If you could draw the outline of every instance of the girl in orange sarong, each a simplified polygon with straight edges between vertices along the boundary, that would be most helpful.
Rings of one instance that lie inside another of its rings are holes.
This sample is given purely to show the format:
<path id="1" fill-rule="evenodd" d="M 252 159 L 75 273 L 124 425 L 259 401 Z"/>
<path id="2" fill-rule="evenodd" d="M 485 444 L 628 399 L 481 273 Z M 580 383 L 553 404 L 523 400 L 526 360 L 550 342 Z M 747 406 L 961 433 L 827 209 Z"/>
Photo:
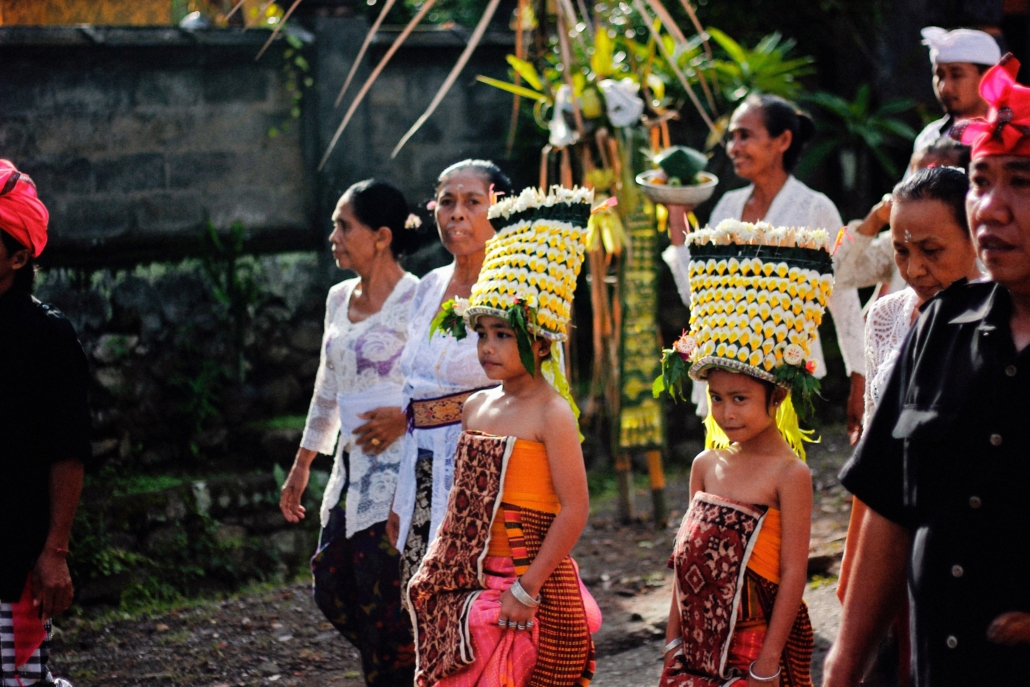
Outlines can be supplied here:
<path id="1" fill-rule="evenodd" d="M 579 579 L 577 569 L 569 554 L 589 518 L 589 499 L 575 406 L 571 401 L 560 358 L 576 276 L 582 261 L 591 192 L 558 188 L 545 198 L 531 190 L 490 209 L 499 235 L 488 243 L 484 268 L 468 302 L 446 302 L 436 324 L 460 338 L 471 328 L 478 337 L 478 356 L 486 375 L 501 386 L 472 394 L 463 406 L 463 431 L 456 451 L 454 480 L 445 515 L 435 539 L 407 589 L 416 636 L 416 686 L 421 687 L 586 687 L 594 674 L 594 650 L 591 634 L 600 628 L 600 610 Z M 529 279 L 523 264 L 534 269 Z"/>
<path id="2" fill-rule="evenodd" d="M 670 565 L 677 573 L 666 636 L 667 647 L 661 687 L 704 687 L 770 684 L 811 687 L 810 662 L 814 639 L 802 597 L 806 580 L 812 498 L 810 471 L 780 435 L 775 424 L 776 408 L 784 401 L 785 391 L 749 375 L 713 368 L 707 372 L 712 416 L 732 442 L 727 448 L 707 450 L 695 457 L 691 472 L 691 503 L 677 538 Z"/>
<path id="3" fill-rule="evenodd" d="M 676 581 L 667 629 L 662 687 L 757 687 L 761 685 L 811 687 L 810 663 L 815 639 L 802 597 L 806 582 L 812 510 L 812 481 L 803 446 L 810 433 L 800 429 L 794 403 L 805 409 L 818 389 L 812 352 L 818 326 L 833 288 L 831 249 L 833 238 L 825 231 L 726 221 L 715 227 L 690 232 L 691 327 L 662 357 L 662 375 L 653 388 L 681 399 L 687 378 L 708 383 L 709 414 L 706 419 L 706 449 L 694 459 L 690 477 L 691 502 L 680 529 L 670 562 Z"/>

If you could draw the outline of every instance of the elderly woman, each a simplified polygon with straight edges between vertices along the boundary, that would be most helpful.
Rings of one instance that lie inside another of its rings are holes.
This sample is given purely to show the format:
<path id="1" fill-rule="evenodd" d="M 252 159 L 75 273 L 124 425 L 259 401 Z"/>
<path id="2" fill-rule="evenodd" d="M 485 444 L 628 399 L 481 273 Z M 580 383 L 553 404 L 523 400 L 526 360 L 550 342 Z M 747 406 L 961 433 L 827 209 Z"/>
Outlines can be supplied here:
<path id="1" fill-rule="evenodd" d="M 919 313 L 921 305 L 959 279 L 975 279 L 980 276 L 976 263 L 976 253 L 968 226 L 965 201 L 970 180 L 960 168 L 937 167 L 920 171 L 897 185 L 891 195 L 890 234 L 897 268 L 908 287 L 876 300 L 869 309 L 865 332 L 865 360 L 867 376 L 865 395 L 865 422 L 867 426 L 886 386 L 908 332 Z M 853 505 L 837 593 L 843 603 L 846 597 L 854 559 L 863 531 L 863 521 L 868 508 L 856 498 Z M 897 640 L 901 654 L 902 678 L 907 677 L 907 610 L 897 621 L 892 633 Z M 898 661 L 879 661 L 882 678 L 889 681 L 898 679 Z"/>
<path id="2" fill-rule="evenodd" d="M 847 226 L 852 239 L 841 243 L 834 255 L 834 275 L 836 288 L 860 288 L 883 284 L 886 288 L 879 289 L 880 296 L 906 289 L 906 283 L 895 264 L 893 243 L 890 232 L 879 233 L 889 225 L 891 210 L 891 194 L 887 194 L 881 201 L 874 206 L 863 220 L 854 220 Z M 949 137 L 942 138 L 913 154 L 905 180 L 920 170 L 942 166 L 957 167 L 967 172 L 969 165 L 970 148 Z"/>
<path id="3" fill-rule="evenodd" d="M 753 222 L 763 221 L 778 226 L 822 228 L 834 236 L 843 225 L 839 212 L 826 196 L 809 188 L 791 174 L 806 143 L 814 134 L 814 126 L 810 118 L 784 99 L 768 95 L 751 95 L 732 114 L 729 127 L 730 140 L 727 150 L 736 174 L 751 183 L 748 187 L 725 193 L 713 210 L 709 222 L 713 227 L 725 219 Z M 829 304 L 846 370 L 852 381 L 848 410 L 849 425 L 860 423 L 864 388 L 862 342 L 863 323 L 860 304 L 856 289 L 834 289 Z M 670 206 L 670 237 L 672 244 L 663 255 L 673 274 L 683 302 L 690 306 L 689 269 L 690 254 L 685 242 L 688 227 L 684 213 L 692 209 L 684 206 Z M 707 415 L 707 398 L 704 384 L 695 383 L 692 395 L 698 415 Z M 821 343 L 817 340 L 813 353 L 817 377 L 825 376 L 826 370 Z"/>
<path id="4" fill-rule="evenodd" d="M 412 684 L 414 660 L 410 626 L 400 606 L 399 555 L 386 536 L 386 523 L 403 452 L 405 420 L 400 399 L 403 380 L 399 360 L 407 338 L 408 318 L 419 280 L 399 266 L 398 257 L 417 245 L 416 233 L 408 227 L 408 207 L 402 192 L 384 181 L 368 180 L 352 185 L 341 197 L 333 215 L 334 229 L 329 238 L 338 268 L 356 271 L 357 275 L 329 289 L 320 362 L 301 445 L 283 488 L 280 507 L 286 520 L 296 523 L 306 516 L 300 500 L 308 482 L 311 462 L 318 453 L 331 453 L 339 437 L 334 466 L 321 507 L 322 530 L 318 550 L 312 562 L 316 602 L 329 621 L 360 651 L 367 685 Z"/>
<path id="5" fill-rule="evenodd" d="M 393 543 L 402 551 L 402 590 L 417 569 L 443 517 L 453 479 L 455 453 L 461 429 L 462 404 L 474 391 L 497 385 L 486 376 L 478 360 L 476 336 L 458 340 L 444 332 L 429 333 L 432 320 L 440 310 L 442 303 L 455 297 L 468 298 L 484 261 L 486 241 L 496 233 L 487 218 L 492 193 L 511 193 L 511 183 L 494 163 L 481 160 L 464 160 L 445 169 L 438 178 L 434 214 L 441 241 L 454 258 L 454 263 L 426 273 L 415 294 L 408 326 L 408 341 L 400 360 L 405 380 L 404 399 L 408 404 L 409 434 L 397 487 L 389 529 Z"/>

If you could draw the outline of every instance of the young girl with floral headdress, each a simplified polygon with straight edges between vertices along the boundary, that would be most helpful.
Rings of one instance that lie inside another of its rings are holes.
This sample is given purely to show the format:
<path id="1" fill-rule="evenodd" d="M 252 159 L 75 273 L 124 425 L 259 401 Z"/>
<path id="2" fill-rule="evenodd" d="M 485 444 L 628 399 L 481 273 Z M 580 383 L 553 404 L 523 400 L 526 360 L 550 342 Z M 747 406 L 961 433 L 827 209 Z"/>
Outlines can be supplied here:
<path id="1" fill-rule="evenodd" d="M 407 590 L 416 634 L 416 683 L 419 687 L 489 685 L 511 687 L 588 685 L 594 671 L 592 634 L 600 627 L 600 610 L 581 583 L 570 552 L 588 519 L 589 500 L 575 409 L 561 365 L 561 345 L 571 313 L 572 294 L 582 261 L 592 192 L 554 188 L 547 197 L 532 190 L 495 205 L 489 214 L 499 233 L 488 244 L 483 269 L 468 301 L 448 302 L 434 324 L 462 339 L 471 327 L 478 338 L 478 357 L 487 376 L 501 385 L 472 395 L 463 405 L 463 432 L 456 452 L 454 481 L 443 523 Z"/>
<path id="2" fill-rule="evenodd" d="M 709 413 L 706 419 L 706 448 L 693 462 L 690 481 L 691 503 L 682 523 L 670 561 L 676 580 L 666 635 L 665 660 L 661 686 L 692 687 L 782 685 L 809 687 L 813 634 L 802 596 L 805 587 L 812 508 L 812 483 L 803 448 L 808 433 L 799 428 L 794 399 L 808 405 L 817 388 L 810 363 L 813 340 L 833 284 L 827 232 L 730 221 L 691 234 L 691 327 L 663 357 L 663 375 L 654 383 L 656 396 L 664 390 L 681 399 L 686 378 L 708 381 Z"/>

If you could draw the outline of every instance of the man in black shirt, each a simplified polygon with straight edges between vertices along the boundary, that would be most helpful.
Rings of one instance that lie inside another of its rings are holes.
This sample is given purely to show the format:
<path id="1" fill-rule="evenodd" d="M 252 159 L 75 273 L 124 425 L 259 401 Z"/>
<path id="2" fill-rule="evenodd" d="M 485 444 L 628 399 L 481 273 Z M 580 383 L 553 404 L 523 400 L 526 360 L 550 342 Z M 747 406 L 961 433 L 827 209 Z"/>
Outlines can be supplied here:
<path id="1" fill-rule="evenodd" d="M 47 668 L 50 618 L 66 609 L 72 601 L 73 590 L 66 560 L 69 536 L 82 485 L 84 461 L 90 456 L 88 409 L 86 403 L 88 373 L 87 362 L 70 323 L 61 314 L 31 297 L 35 261 L 46 243 L 47 211 L 36 195 L 34 183 L 5 160 L 0 160 L 0 489 L 0 613 L 1 685 L 68 685 L 67 681 L 54 679 Z"/>
<path id="2" fill-rule="evenodd" d="M 905 565 L 911 611 L 912 674 L 915 687 L 1030 683 L 1030 297 L 1030 90 L 1014 83 L 1018 62 L 1006 58 L 984 77 L 982 91 L 992 105 L 992 121 L 973 122 L 964 132 L 963 142 L 973 144 L 970 190 L 965 204 L 979 255 L 992 281 L 979 283 L 957 283 L 927 303 L 907 340 L 866 435 L 840 476 L 843 484 L 870 507 L 853 564 L 852 583 L 838 640 L 827 659 L 824 686 L 856 685 L 872 649 L 905 600 Z"/>

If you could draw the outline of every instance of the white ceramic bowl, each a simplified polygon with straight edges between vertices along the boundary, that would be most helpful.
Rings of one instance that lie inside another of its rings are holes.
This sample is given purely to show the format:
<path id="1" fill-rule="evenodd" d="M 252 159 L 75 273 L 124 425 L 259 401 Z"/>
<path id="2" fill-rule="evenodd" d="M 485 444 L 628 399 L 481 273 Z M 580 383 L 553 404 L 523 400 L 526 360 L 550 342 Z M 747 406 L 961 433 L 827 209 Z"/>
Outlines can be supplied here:
<path id="1" fill-rule="evenodd" d="M 697 206 L 710 198 L 719 180 L 715 175 L 703 171 L 698 174 L 703 179 L 700 183 L 691 185 L 673 186 L 652 183 L 655 178 L 665 175 L 661 169 L 655 169 L 638 174 L 635 179 L 637 184 L 647 198 L 656 203 Z"/>

